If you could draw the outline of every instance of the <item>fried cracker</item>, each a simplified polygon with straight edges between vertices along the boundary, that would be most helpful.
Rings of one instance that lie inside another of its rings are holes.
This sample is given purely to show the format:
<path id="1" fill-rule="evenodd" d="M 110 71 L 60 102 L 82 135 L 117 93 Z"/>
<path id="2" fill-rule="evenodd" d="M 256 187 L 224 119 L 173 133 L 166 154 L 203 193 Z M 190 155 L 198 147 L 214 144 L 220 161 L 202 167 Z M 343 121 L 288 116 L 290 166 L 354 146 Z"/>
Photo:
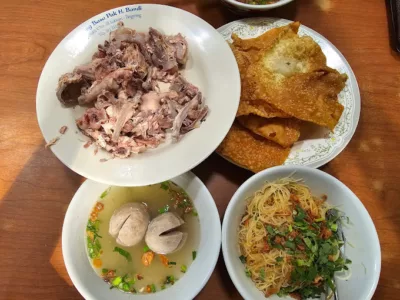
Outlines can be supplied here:
<path id="1" fill-rule="evenodd" d="M 281 118 L 276 118 L 266 119 L 258 116 L 252 115 L 247 116 L 242 116 L 237 119 L 240 124 L 245 127 L 249 130 L 256 134 L 257 134 L 286 148 L 291 146 L 299 139 L 300 135 L 300 121 L 296 119 L 292 118 L 283 119 Z"/>
<path id="2" fill-rule="evenodd" d="M 293 22 L 288 25 L 276 28 L 272 28 L 263 34 L 255 38 L 246 39 L 242 39 L 235 34 L 232 34 L 232 38 L 233 42 L 232 45 L 239 50 L 247 52 L 253 52 L 255 53 L 263 49 L 268 49 L 276 43 L 283 37 L 287 38 L 291 38 L 297 35 L 300 24 L 300 22 Z"/>
<path id="3" fill-rule="evenodd" d="M 338 101 L 337 95 L 344 87 L 348 76 L 326 66 L 326 57 L 317 43 L 311 38 L 307 36 L 299 37 L 297 33 L 299 23 L 293 23 L 286 26 L 273 29 L 254 39 L 241 40 L 238 36 L 233 36 L 233 46 L 240 55 L 249 61 L 242 75 L 242 98 L 250 103 L 262 100 L 285 113 L 302 120 L 309 121 L 333 130 L 337 123 L 344 108 Z"/>
<path id="4" fill-rule="evenodd" d="M 266 102 L 261 100 L 250 101 L 241 99 L 237 113 L 236 117 L 243 116 L 252 114 L 265 118 L 273 118 L 277 117 L 284 118 L 290 118 L 291 116 L 278 109 Z"/>
<path id="5" fill-rule="evenodd" d="M 251 132 L 235 122 L 226 137 L 217 150 L 218 153 L 237 164 L 254 172 L 258 172 L 267 168 L 283 164 L 289 154 L 290 150 L 289 148 L 284 148 Z"/>
<path id="6" fill-rule="evenodd" d="M 291 116 L 285 113 L 273 106 L 264 101 L 251 101 L 247 100 L 247 94 L 245 90 L 242 90 L 240 102 L 238 111 L 237 116 L 253 114 L 263 117 L 267 118 L 280 117 L 289 117 Z M 245 78 L 246 71 L 254 60 L 254 54 L 252 55 L 251 53 L 242 51 L 230 44 L 232 50 L 237 61 L 240 73 L 242 84 L 243 86 L 243 81 Z"/>

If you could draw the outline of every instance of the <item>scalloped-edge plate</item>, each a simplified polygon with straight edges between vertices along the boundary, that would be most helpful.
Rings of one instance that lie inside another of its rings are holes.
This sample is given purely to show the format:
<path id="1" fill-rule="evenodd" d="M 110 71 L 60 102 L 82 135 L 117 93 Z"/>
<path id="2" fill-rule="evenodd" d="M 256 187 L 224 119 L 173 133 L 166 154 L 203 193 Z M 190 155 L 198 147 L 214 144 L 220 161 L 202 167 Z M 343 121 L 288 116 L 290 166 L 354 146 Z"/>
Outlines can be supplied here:
<path id="1" fill-rule="evenodd" d="M 315 126 L 309 126 L 311 130 L 302 130 L 302 135 L 299 141 L 295 143 L 284 165 L 295 165 L 306 166 L 317 168 L 329 162 L 342 152 L 350 141 L 355 131 L 358 124 L 360 114 L 361 104 L 359 88 L 354 74 L 349 64 L 344 57 L 335 46 L 320 34 L 302 24 L 299 29 L 299 36 L 307 35 L 317 42 L 326 56 L 328 66 L 348 75 L 348 79 L 345 87 L 339 95 L 339 101 L 344 107 L 343 113 L 338 123 L 333 132 L 323 128 L 318 128 Z M 232 22 L 217 29 L 226 41 L 231 41 L 231 37 L 232 33 L 236 33 L 240 38 L 254 38 L 273 28 L 284 26 L 292 22 L 284 19 L 270 18 L 250 18 Z M 307 131 L 307 137 L 303 134 Z"/>

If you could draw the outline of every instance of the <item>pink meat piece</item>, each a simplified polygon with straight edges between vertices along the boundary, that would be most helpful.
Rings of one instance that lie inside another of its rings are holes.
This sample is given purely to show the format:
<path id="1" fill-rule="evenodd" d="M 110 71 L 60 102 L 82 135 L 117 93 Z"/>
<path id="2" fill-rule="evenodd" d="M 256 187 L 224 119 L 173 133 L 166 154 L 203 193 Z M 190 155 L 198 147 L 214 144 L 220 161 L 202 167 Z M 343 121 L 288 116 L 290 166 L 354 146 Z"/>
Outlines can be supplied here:
<path id="1" fill-rule="evenodd" d="M 192 98 L 197 94 L 198 94 L 199 90 L 197 87 L 187 81 L 184 77 L 180 75 L 181 76 L 176 77 L 175 79 L 172 83 L 172 85 L 170 89 L 178 92 L 182 92 L 186 94 L 188 96 Z"/>
<path id="2" fill-rule="evenodd" d="M 111 42 L 116 44 L 114 45 L 120 46 L 121 42 L 130 40 L 135 33 L 135 30 L 125 27 L 123 22 L 119 22 L 117 23 L 118 27 L 117 29 L 111 32 L 110 31 L 109 40 Z"/>
<path id="3" fill-rule="evenodd" d="M 79 66 L 74 69 L 74 73 L 80 74 L 87 79 L 91 81 L 97 80 L 101 80 L 103 78 L 111 72 L 117 69 L 117 65 L 111 65 L 108 58 L 94 58 L 90 63 L 82 65 Z"/>
<path id="4" fill-rule="evenodd" d="M 126 98 L 126 100 L 121 100 L 125 102 L 123 102 L 121 109 L 120 108 L 117 116 L 116 117 L 115 115 L 116 121 L 113 132 L 112 139 L 113 141 L 117 141 L 120 136 L 122 130 L 128 120 L 130 120 L 135 113 L 136 109 L 139 105 L 141 96 L 142 96 L 142 92 L 138 92 L 133 99 L 130 99 Z"/>
<path id="5" fill-rule="evenodd" d="M 121 60 L 125 65 L 125 67 L 131 68 L 133 69 L 135 74 L 136 74 L 140 77 L 139 78 L 143 79 L 146 77 L 148 70 L 149 66 L 146 62 L 145 58 L 140 51 L 137 45 L 133 44 L 134 45 L 129 45 L 125 50 Z"/>
<path id="6" fill-rule="evenodd" d="M 78 99 L 82 92 L 82 90 L 87 89 L 91 84 L 80 74 L 71 73 L 67 73 L 61 76 L 59 80 L 56 94 L 58 99 L 62 104 L 66 106 L 70 106 L 78 104 Z"/>
<path id="7" fill-rule="evenodd" d="M 178 63 L 175 56 L 175 48 L 171 44 L 167 42 L 166 38 L 161 33 L 154 29 L 150 27 L 149 34 L 149 44 L 152 49 L 152 60 L 154 64 L 158 67 L 162 68 L 163 71 L 166 71 L 172 74 L 178 72 Z"/>
<path id="8" fill-rule="evenodd" d="M 96 130 L 100 129 L 102 124 L 104 123 L 108 120 L 106 112 L 104 109 L 90 108 L 89 108 L 80 119 L 79 118 L 76 122 L 79 128 L 83 130 L 88 129 L 88 128 Z"/>
<path id="9" fill-rule="evenodd" d="M 188 118 L 184 121 L 188 121 L 186 125 L 185 123 L 180 130 L 181 134 L 185 134 L 190 131 L 198 127 L 200 122 L 204 121 L 207 115 L 209 110 L 207 106 L 206 106 L 201 109 L 195 112 L 197 113 L 195 118 L 192 120 Z"/>
<path id="10" fill-rule="evenodd" d="M 110 39 L 101 44 L 89 63 L 76 67 L 72 73 L 67 73 L 60 78 L 57 95 L 61 103 L 71 105 L 77 104 L 95 106 L 86 110 L 83 116 L 76 120 L 77 125 L 83 133 L 93 141 L 96 149 L 101 148 L 111 153 L 112 157 L 124 158 L 159 146 L 165 139 L 168 131 L 172 131 L 172 136 L 176 141 L 185 133 L 197 127 L 207 114 L 208 109 L 203 103 L 198 88 L 186 81 L 179 72 L 179 67 L 186 63 L 188 55 L 188 44 L 182 35 L 165 36 L 151 27 L 148 35 L 139 33 L 132 29 L 126 28 L 121 21 L 117 29 L 110 33 Z"/>
<path id="11" fill-rule="evenodd" d="M 199 95 L 196 95 L 195 97 L 182 108 L 179 111 L 177 115 L 174 120 L 172 128 L 172 137 L 175 141 L 179 140 L 180 136 L 180 132 L 182 125 L 183 121 L 185 120 L 187 116 L 189 111 L 193 106 L 198 104 L 198 101 Z"/>
<path id="12" fill-rule="evenodd" d="M 161 106 L 160 101 L 165 98 L 171 99 L 175 99 L 179 96 L 178 95 L 175 91 L 172 91 L 164 93 L 159 93 L 152 91 L 150 91 L 150 92 L 142 96 L 142 103 L 140 107 L 141 111 L 154 111 L 158 110 Z"/>
<path id="13" fill-rule="evenodd" d="M 186 64 L 188 57 L 188 45 L 186 40 L 179 32 L 179 34 L 172 36 L 168 37 L 167 39 L 169 43 L 170 44 L 174 47 L 175 51 L 175 57 L 178 63 L 183 65 Z"/>
<path id="14" fill-rule="evenodd" d="M 97 98 L 104 90 L 111 91 L 117 91 L 119 87 L 119 83 L 123 83 L 124 81 L 128 81 L 132 75 L 132 71 L 125 69 L 119 69 L 107 75 L 103 80 L 99 81 L 101 82 L 96 81 L 87 91 L 78 98 L 78 100 L 81 105 L 90 103 L 97 99 Z"/>
<path id="15" fill-rule="evenodd" d="M 68 129 L 68 127 L 66 126 L 62 126 L 59 130 L 60 134 L 65 134 Z"/>

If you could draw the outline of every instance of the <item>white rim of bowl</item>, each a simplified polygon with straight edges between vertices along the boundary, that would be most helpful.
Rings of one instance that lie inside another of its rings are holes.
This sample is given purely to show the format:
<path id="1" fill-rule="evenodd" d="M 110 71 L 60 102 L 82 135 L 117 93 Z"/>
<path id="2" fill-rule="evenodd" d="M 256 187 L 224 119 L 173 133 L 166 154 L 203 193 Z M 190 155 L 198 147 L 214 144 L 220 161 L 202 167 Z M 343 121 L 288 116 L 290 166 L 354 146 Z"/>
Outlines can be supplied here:
<path id="1" fill-rule="evenodd" d="M 70 203 L 66 212 L 63 224 L 61 241 L 63 259 L 68 275 L 77 291 L 85 298 L 94 299 L 88 288 L 75 278 L 77 277 L 75 270 L 71 267 L 74 263 L 72 260 L 70 255 L 65 254 L 70 252 L 65 245 L 69 242 L 66 240 L 67 232 L 67 223 L 74 222 L 72 213 L 70 212 L 72 204 L 78 200 L 79 195 L 85 187 L 83 186 L 89 182 L 98 183 L 87 178 L 80 186 L 74 195 Z M 208 257 L 212 262 L 212 266 L 202 282 L 197 287 L 193 289 L 193 294 L 189 296 L 191 299 L 197 296 L 206 285 L 215 269 L 216 265 L 218 261 L 221 249 L 222 232 L 221 229 L 221 222 L 217 206 L 213 197 L 204 183 L 192 172 L 187 172 L 177 177 L 183 176 L 189 173 L 198 184 L 204 187 L 210 207 L 209 214 L 213 214 L 213 219 L 219 220 L 216 223 L 219 230 L 215 233 L 218 247 L 215 250 L 214 255 Z M 99 183 L 106 186 L 108 184 Z M 147 295 L 139 295 L 143 297 Z"/>
<path id="2" fill-rule="evenodd" d="M 249 4 L 243 3 L 236 0 L 222 0 L 224 1 L 238 7 L 251 10 L 257 10 L 269 8 L 274 8 L 282 6 L 289 3 L 293 1 L 294 0 L 279 0 L 278 2 L 270 4 L 261 4 L 263 5 Z"/>
<path id="3" fill-rule="evenodd" d="M 359 198 L 343 183 L 331 175 L 318 169 L 310 168 L 312 167 L 296 166 L 277 166 L 262 171 L 253 175 L 240 186 L 232 197 L 225 212 L 222 227 L 222 250 L 224 261 L 230 277 L 241 296 L 245 299 L 247 294 L 246 290 L 240 283 L 240 281 L 227 258 L 228 253 L 227 244 L 227 232 L 228 230 L 227 219 L 231 214 L 234 207 L 240 199 L 238 195 L 248 188 L 252 181 L 261 177 L 268 173 L 273 172 L 278 169 L 286 169 L 293 172 L 293 169 L 304 170 L 332 180 L 356 198 L 355 204 L 360 212 L 366 215 L 367 219 L 372 225 L 373 231 L 371 234 L 376 240 L 378 247 L 378 267 L 377 272 L 374 273 L 374 277 L 373 284 L 367 299 L 371 299 L 375 292 L 379 281 L 381 270 L 381 249 L 378 235 L 372 219 L 367 210 Z"/>

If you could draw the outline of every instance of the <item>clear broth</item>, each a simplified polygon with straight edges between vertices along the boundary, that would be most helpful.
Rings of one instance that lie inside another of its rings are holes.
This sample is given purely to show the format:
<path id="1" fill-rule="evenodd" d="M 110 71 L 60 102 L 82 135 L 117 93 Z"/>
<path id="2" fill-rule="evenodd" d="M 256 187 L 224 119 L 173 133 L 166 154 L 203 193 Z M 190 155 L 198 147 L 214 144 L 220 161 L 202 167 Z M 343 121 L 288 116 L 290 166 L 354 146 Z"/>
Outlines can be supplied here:
<path id="1" fill-rule="evenodd" d="M 174 276 L 175 281 L 185 274 L 180 270 L 183 265 L 188 269 L 193 260 L 193 251 L 196 251 L 199 243 L 200 227 L 199 220 L 195 213 L 191 213 L 183 214 L 182 209 L 174 209 L 169 191 L 162 188 L 160 184 L 155 185 L 140 187 L 112 187 L 108 190 L 107 195 L 99 198 L 98 202 L 104 205 L 103 209 L 98 213 L 97 218 L 100 221 L 99 226 L 98 233 L 102 251 L 100 255 L 101 265 L 97 267 L 93 264 L 93 260 L 88 256 L 92 266 L 99 276 L 103 277 L 103 269 L 116 270 L 116 276 L 123 276 L 128 274 L 130 278 L 135 278 L 136 280 L 134 287 L 137 292 L 142 292 L 146 293 L 146 287 L 154 284 L 156 292 L 162 289 L 167 276 Z M 154 258 L 150 266 L 144 266 L 141 259 L 144 252 L 145 244 L 144 239 L 139 244 L 132 247 L 124 247 L 116 243 L 115 239 L 109 235 L 109 221 L 115 209 L 129 202 L 138 202 L 146 204 L 151 218 L 152 219 L 160 214 L 159 210 L 169 204 L 169 211 L 174 212 L 183 218 L 185 222 L 178 230 L 188 233 L 187 241 L 184 245 L 178 252 L 167 255 L 169 262 L 175 262 L 176 265 L 165 266 L 161 261 L 159 255 L 155 254 Z M 126 258 L 117 252 L 113 251 L 116 246 L 129 252 L 132 258 L 132 262 L 128 262 Z M 183 191 L 181 188 L 170 182 L 170 188 L 173 189 Z M 139 275 L 144 279 L 138 280 L 136 275 Z"/>

